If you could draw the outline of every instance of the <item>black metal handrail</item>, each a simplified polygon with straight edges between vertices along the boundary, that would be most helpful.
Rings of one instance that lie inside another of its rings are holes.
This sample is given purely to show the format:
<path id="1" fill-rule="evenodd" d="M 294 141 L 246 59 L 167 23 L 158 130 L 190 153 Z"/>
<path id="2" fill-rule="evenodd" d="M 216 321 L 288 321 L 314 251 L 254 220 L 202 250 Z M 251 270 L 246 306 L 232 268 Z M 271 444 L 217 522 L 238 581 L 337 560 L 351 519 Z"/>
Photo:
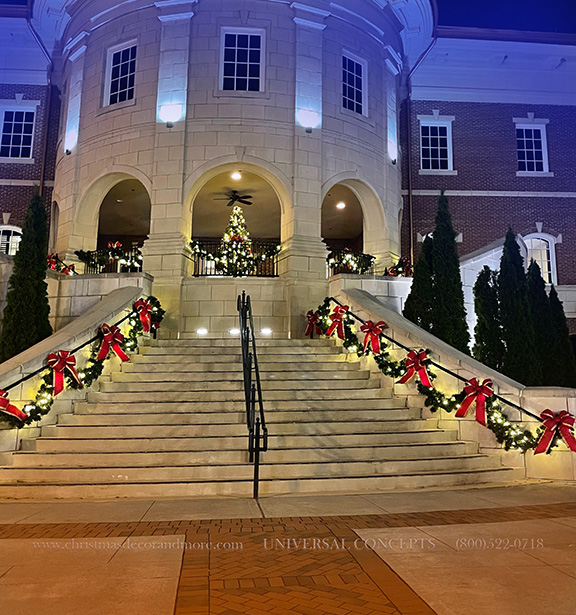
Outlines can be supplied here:
<path id="1" fill-rule="evenodd" d="M 249 435 L 248 444 L 249 461 L 254 465 L 253 494 L 254 499 L 258 499 L 259 491 L 260 453 L 268 451 L 268 433 L 263 404 L 261 384 L 250 296 L 244 290 L 237 301 L 240 324 L 240 332 L 242 351 L 245 401 L 247 426 Z"/>
<path id="2" fill-rule="evenodd" d="M 139 246 L 129 246 L 131 247 L 108 248 L 92 251 L 88 253 L 90 262 L 86 263 L 85 268 L 85 274 L 92 274 L 117 273 L 142 272 L 142 254 Z"/>
<path id="3" fill-rule="evenodd" d="M 543 419 L 539 416 L 504 398 L 495 394 L 494 398 L 503 403 L 543 423 Z M 462 382 L 467 383 L 468 379 L 454 372 L 434 361 L 429 358 L 429 364 L 437 368 L 445 373 Z M 408 352 L 412 351 L 413 349 L 406 346 L 386 334 L 382 333 L 381 335 L 388 341 Z M 366 324 L 366 321 L 350 310 L 346 312 L 353 318 L 362 324 Z M 333 297 L 328 299 L 341 307 L 345 307 L 342 303 Z"/>
<path id="4" fill-rule="evenodd" d="M 235 275 L 235 277 L 278 277 L 279 273 L 278 265 L 279 261 L 278 243 L 253 240 L 250 249 L 251 254 L 254 259 L 254 267 L 250 272 L 243 268 L 236 274 L 226 272 L 225 268 L 221 267 L 216 260 L 221 249 L 221 241 L 193 241 L 193 277 L 206 277 Z"/>

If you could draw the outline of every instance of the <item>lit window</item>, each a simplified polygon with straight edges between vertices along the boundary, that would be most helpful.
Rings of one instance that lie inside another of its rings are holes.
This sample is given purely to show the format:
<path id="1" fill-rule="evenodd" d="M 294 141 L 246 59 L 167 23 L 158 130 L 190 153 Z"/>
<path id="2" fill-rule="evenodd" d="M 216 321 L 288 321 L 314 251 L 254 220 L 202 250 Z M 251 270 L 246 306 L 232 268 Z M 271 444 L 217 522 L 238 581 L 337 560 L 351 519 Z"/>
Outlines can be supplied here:
<path id="1" fill-rule="evenodd" d="M 259 92 L 263 90 L 264 78 L 264 32 L 260 30 L 237 29 L 233 30 L 223 29 L 222 34 L 221 67 L 220 86 L 222 90 L 231 91 Z"/>
<path id="2" fill-rule="evenodd" d="M 30 159 L 32 155 L 33 137 L 34 133 L 35 113 L 33 110 L 4 110 L 2 121 L 2 135 L 0 143 L 0 157 L 4 158 L 25 159 Z"/>
<path id="3" fill-rule="evenodd" d="M 418 119 L 420 123 L 420 174 L 457 174 L 453 167 L 452 122 L 456 119 L 452 116 L 440 116 L 437 110 L 432 116 L 427 116 L 419 115 Z"/>
<path id="4" fill-rule="evenodd" d="M 365 62 L 357 58 L 353 58 L 346 54 L 342 56 L 342 102 L 343 108 L 359 114 L 366 115 L 366 87 L 367 67 Z"/>
<path id="5" fill-rule="evenodd" d="M 13 256 L 17 252 L 22 233 L 20 227 L 8 226 L 0 226 L 0 253 Z"/>
<path id="6" fill-rule="evenodd" d="M 543 279 L 546 283 L 551 284 L 556 283 L 555 243 L 554 238 L 538 234 L 533 235 L 529 235 L 523 238 L 526 248 L 526 257 L 525 262 L 527 267 L 533 259 L 539 265 Z"/>
<path id="7" fill-rule="evenodd" d="M 112 48 L 108 51 L 106 75 L 105 105 L 112 105 L 134 99 L 135 91 L 136 58 L 137 46 L 131 42 L 130 44 Z"/>

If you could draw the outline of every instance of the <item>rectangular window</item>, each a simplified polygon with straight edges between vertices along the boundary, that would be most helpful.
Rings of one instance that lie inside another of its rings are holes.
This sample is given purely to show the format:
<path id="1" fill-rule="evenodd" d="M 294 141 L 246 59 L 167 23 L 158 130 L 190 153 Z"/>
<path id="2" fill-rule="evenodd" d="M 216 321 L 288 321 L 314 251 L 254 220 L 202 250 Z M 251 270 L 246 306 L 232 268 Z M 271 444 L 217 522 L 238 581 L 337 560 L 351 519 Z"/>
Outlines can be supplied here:
<path id="1" fill-rule="evenodd" d="M 263 91 L 264 79 L 264 32 L 253 30 L 223 30 L 222 35 L 221 74 L 220 85 L 221 89 L 226 91 L 255 92 Z"/>
<path id="2" fill-rule="evenodd" d="M 420 124 L 420 155 L 421 163 L 420 168 L 424 170 L 434 170 L 447 171 L 452 168 L 450 152 L 451 148 L 449 129 L 448 125 L 438 125 Z"/>
<path id="3" fill-rule="evenodd" d="M 516 130 L 518 161 L 518 171 L 523 172 L 548 172 L 547 158 L 545 155 L 545 144 L 544 131 L 543 127 L 527 127 L 517 126 Z"/>
<path id="4" fill-rule="evenodd" d="M 35 111 L 4 110 L 3 114 L 2 131 L 2 135 L 0 143 L 0 157 L 19 159 L 30 159 L 32 155 L 35 115 Z"/>
<path id="5" fill-rule="evenodd" d="M 342 102 L 343 108 L 359 114 L 366 115 L 366 98 L 365 94 L 367 65 L 363 62 L 343 54 L 342 59 Z"/>
<path id="6" fill-rule="evenodd" d="M 116 47 L 108 51 L 106 78 L 105 105 L 112 105 L 134 99 L 137 46 L 134 44 L 120 48 Z"/>

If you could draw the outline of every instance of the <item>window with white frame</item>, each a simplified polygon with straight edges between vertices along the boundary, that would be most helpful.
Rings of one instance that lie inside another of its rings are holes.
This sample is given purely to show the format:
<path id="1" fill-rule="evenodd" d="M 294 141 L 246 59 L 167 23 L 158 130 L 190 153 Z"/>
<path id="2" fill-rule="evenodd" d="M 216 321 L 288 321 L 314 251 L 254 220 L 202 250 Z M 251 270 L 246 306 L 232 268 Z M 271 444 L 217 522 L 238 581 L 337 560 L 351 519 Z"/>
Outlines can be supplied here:
<path id="1" fill-rule="evenodd" d="M 257 29 L 232 29 L 224 28 L 222 32 L 221 47 L 220 89 L 226 91 L 253 92 L 259 92 L 264 90 L 264 72 L 265 40 L 264 31 Z"/>
<path id="2" fill-rule="evenodd" d="M 546 234 L 539 233 L 525 236 L 523 239 L 526 249 L 525 265 L 528 267 L 533 259 L 539 265 L 543 279 L 548 284 L 557 284 L 555 249 L 556 238 Z"/>
<path id="3" fill-rule="evenodd" d="M 432 116 L 419 115 L 418 118 L 420 125 L 420 174 L 456 174 L 453 167 L 452 122 L 456 119 L 452 116 L 441 116 L 435 110 Z"/>
<path id="4" fill-rule="evenodd" d="M 32 159 L 35 118 L 35 109 L 23 109 L 13 108 L 13 109 L 2 109 L 2 133 L 0 143 L 0 158 L 23 159 Z"/>
<path id="5" fill-rule="evenodd" d="M 549 120 L 541 119 L 535 119 L 533 114 L 528 114 L 528 118 L 514 118 L 516 133 L 516 139 L 518 166 L 518 176 L 529 175 L 548 174 L 549 170 L 546 131 L 546 126 Z"/>
<path id="6" fill-rule="evenodd" d="M 342 105 L 344 109 L 363 115 L 367 115 L 367 62 L 344 51 L 342 58 Z"/>
<path id="7" fill-rule="evenodd" d="M 0 253 L 14 256 L 18 249 L 21 238 L 22 232 L 19 227 L 5 225 L 0 227 Z"/>
<path id="8" fill-rule="evenodd" d="M 135 85 L 136 65 L 137 46 L 134 41 L 108 49 L 105 80 L 104 105 L 107 106 L 135 99 Z"/>

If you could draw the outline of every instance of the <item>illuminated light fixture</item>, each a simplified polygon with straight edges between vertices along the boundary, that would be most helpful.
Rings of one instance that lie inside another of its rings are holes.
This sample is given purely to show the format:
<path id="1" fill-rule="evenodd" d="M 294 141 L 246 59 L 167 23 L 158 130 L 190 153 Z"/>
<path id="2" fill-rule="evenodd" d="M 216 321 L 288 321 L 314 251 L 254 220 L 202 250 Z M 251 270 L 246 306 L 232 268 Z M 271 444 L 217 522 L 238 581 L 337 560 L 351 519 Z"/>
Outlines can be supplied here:
<path id="1" fill-rule="evenodd" d="M 196 331 L 197 335 L 201 336 L 205 336 L 208 334 L 208 330 L 205 328 L 201 328 Z"/>
<path id="2" fill-rule="evenodd" d="M 346 207 L 346 203 L 342 201 L 336 205 L 336 208 L 340 210 L 344 210 Z"/>
<path id="3" fill-rule="evenodd" d="M 78 131 L 74 129 L 67 131 L 64 143 L 64 150 L 66 155 L 70 155 L 73 149 L 77 145 L 78 139 Z"/>
<path id="4" fill-rule="evenodd" d="M 167 128 L 172 128 L 175 122 L 180 121 L 183 117 L 183 105 L 178 103 L 169 103 L 160 106 L 158 114 L 159 119 L 166 124 Z"/>
<path id="5" fill-rule="evenodd" d="M 261 331 L 262 335 L 271 336 L 273 332 L 271 328 L 263 328 Z"/>
<path id="6" fill-rule="evenodd" d="M 229 334 L 235 336 L 240 334 L 240 329 L 234 328 L 229 330 Z"/>
<path id="7" fill-rule="evenodd" d="M 301 109 L 297 112 L 297 116 L 296 116 L 298 124 L 305 128 L 307 133 L 311 133 L 313 129 L 318 128 L 321 124 L 321 117 L 319 113 L 313 110 L 309 109 Z"/>
<path id="8" fill-rule="evenodd" d="M 233 173 L 232 172 L 231 178 L 236 181 L 238 181 L 242 179 L 242 175 L 241 172 L 237 171 Z"/>

